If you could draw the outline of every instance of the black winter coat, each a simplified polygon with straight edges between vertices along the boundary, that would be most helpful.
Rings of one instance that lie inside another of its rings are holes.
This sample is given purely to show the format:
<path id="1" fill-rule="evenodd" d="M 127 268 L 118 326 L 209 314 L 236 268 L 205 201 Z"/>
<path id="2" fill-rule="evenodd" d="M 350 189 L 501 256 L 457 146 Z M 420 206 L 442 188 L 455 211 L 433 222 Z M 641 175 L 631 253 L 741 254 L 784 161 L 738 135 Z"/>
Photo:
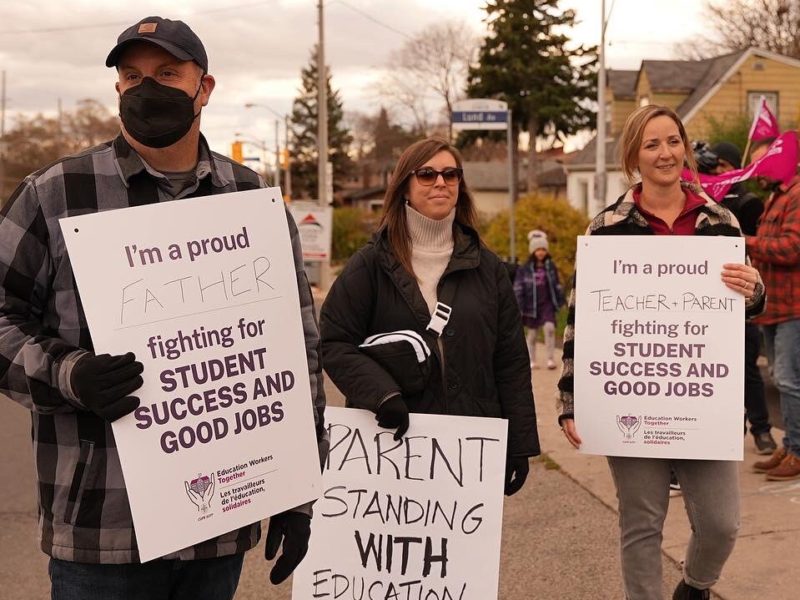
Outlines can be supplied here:
<path id="1" fill-rule="evenodd" d="M 390 249 L 385 232 L 378 232 L 370 243 L 352 257 L 334 283 L 321 309 L 320 326 L 324 367 L 330 378 L 346 397 L 347 406 L 376 411 L 381 400 L 400 390 L 400 386 L 382 366 L 358 349 L 358 345 L 372 334 L 408 329 L 415 331 L 425 338 L 435 357 L 425 392 L 413 398 L 404 397 L 411 412 L 468 416 L 502 417 L 508 420 L 508 451 L 510 456 L 534 456 L 540 453 L 529 363 L 519 311 L 506 269 L 495 255 L 481 246 L 476 232 L 466 227 L 455 224 L 453 253 L 438 286 L 438 298 L 452 307 L 453 311 L 441 337 L 443 356 L 433 335 L 426 331 L 430 318 L 429 310 L 415 280 L 400 264 Z M 444 283 L 450 290 L 449 298 L 441 298 Z"/>

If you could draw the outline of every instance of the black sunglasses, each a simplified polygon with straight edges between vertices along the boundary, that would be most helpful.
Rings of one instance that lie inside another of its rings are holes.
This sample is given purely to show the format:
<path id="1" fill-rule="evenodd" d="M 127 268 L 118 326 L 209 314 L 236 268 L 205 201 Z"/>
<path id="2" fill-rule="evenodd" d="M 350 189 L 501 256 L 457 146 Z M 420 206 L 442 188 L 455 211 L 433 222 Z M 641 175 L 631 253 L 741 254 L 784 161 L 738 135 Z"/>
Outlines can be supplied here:
<path id="1" fill-rule="evenodd" d="M 424 167 L 411 171 L 415 176 L 418 183 L 425 186 L 433 186 L 440 174 L 446 185 L 454 185 L 461 181 L 463 173 L 463 169 L 450 167 L 440 171 L 429 167 Z"/>

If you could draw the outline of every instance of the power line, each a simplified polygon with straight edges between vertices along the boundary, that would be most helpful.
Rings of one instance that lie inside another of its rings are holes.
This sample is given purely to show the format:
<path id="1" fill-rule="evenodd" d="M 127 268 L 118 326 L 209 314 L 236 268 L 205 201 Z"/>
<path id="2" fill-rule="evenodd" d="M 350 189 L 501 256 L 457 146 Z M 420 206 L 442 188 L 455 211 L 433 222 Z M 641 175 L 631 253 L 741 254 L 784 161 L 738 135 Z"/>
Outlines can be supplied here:
<path id="1" fill-rule="evenodd" d="M 38 28 L 22 30 L 0 30 L 0 35 L 12 35 L 42 33 L 54 33 L 72 31 L 79 31 L 111 27 L 117 27 L 131 25 L 129 20 L 91 24 Z M 270 4 L 274 4 L 277 0 L 259 0 L 259 1 L 229 6 L 198 11 L 188 14 L 191 16 L 197 16 L 255 7 Z"/>
<path id="2" fill-rule="evenodd" d="M 327 5 L 338 3 L 357 13 L 376 24 L 408 39 L 412 39 L 412 36 L 378 19 L 364 11 L 350 4 L 344 0 L 331 0 Z"/>

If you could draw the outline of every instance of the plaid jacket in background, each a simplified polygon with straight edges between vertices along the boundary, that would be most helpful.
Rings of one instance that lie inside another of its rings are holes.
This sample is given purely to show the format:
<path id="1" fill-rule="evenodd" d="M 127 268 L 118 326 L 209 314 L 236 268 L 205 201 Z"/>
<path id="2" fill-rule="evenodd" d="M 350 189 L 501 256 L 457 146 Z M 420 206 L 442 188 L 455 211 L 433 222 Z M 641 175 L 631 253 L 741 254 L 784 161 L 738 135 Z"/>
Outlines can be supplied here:
<path id="1" fill-rule="evenodd" d="M 786 188 L 779 189 L 768 200 L 760 219 L 756 235 L 746 239 L 748 253 L 759 270 L 769 294 L 770 299 L 765 312 L 753 321 L 759 324 L 768 325 L 800 318 L 800 177 L 795 177 Z"/>
<path id="2" fill-rule="evenodd" d="M 634 186 L 615 202 L 600 213 L 591 221 L 585 235 L 655 235 L 646 219 L 637 208 L 633 198 Z M 574 284 L 568 302 L 569 311 L 563 341 L 563 368 L 561 377 L 558 383 L 558 402 L 560 410 L 559 422 L 566 418 L 574 418 L 574 349 L 576 336 L 575 325 L 575 309 L 576 293 Z M 705 205 L 699 207 L 695 224 L 695 236 L 725 236 L 740 237 L 741 233 L 738 222 L 733 214 L 727 209 L 690 184 L 683 184 L 705 199 Z M 760 279 L 756 284 L 751 298 L 745 301 L 745 316 L 756 315 L 763 311 L 766 300 L 765 286 Z M 749 265 L 749 257 L 744 258 Z"/>
<path id="3" fill-rule="evenodd" d="M 145 164 L 121 135 L 114 140 L 63 159 L 25 178 L 0 213 L 0 391 L 32 411 L 32 433 L 37 477 L 41 547 L 46 554 L 62 560 L 91 563 L 127 563 L 139 560 L 128 500 L 111 425 L 84 409 L 71 393 L 68 383 L 73 364 L 87 351 L 92 351 L 92 343 L 58 221 L 60 218 L 176 199 L 226 193 L 263 187 L 264 183 L 256 173 L 211 151 L 202 136 L 195 182 L 173 198 L 166 178 Z M 289 215 L 289 224 L 298 284 L 318 442 L 322 456 L 328 448 L 323 419 L 325 401 L 319 356 L 319 337 L 310 288 L 304 271 L 297 227 Z M 256 545 L 260 532 L 257 523 L 175 553 L 170 558 L 191 559 L 216 557 L 244 551 Z"/>

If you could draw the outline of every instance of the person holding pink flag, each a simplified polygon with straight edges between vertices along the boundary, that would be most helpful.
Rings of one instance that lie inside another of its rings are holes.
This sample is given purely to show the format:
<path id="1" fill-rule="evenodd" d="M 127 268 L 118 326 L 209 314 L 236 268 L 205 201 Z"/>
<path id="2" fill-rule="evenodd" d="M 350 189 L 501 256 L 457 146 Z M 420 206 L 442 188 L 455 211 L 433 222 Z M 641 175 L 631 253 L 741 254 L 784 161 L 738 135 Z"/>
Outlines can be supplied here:
<path id="1" fill-rule="evenodd" d="M 735 184 L 754 178 L 763 178 L 788 185 L 795 175 L 798 162 L 798 139 L 796 131 L 791 130 L 778 135 L 767 147 L 763 145 L 772 139 L 765 138 L 757 143 L 760 148 L 765 147 L 752 162 L 745 167 L 731 170 L 720 175 L 696 174 L 684 167 L 680 177 L 685 181 L 699 181 L 703 191 L 716 201 L 720 202 Z"/>
<path id="2" fill-rule="evenodd" d="M 768 138 L 777 138 L 780 133 L 780 129 L 777 120 L 770 110 L 766 99 L 763 95 L 760 97 L 758 109 L 754 112 L 754 119 L 748 135 L 748 146 L 745 150 L 744 156 L 747 156 L 750 143 L 764 140 Z"/>
<path id="3" fill-rule="evenodd" d="M 767 481 L 784 481 L 800 479 L 800 351 L 800 303 L 795 292 L 800 288 L 800 178 L 796 175 L 787 182 L 778 178 L 762 176 L 760 181 L 771 190 L 755 236 L 746 236 L 747 251 L 763 274 L 765 284 L 769 290 L 770 298 L 765 312 L 755 320 L 762 327 L 766 352 L 779 393 L 785 432 L 782 442 L 769 459 L 753 463 L 754 472 L 765 473 Z M 769 155 L 778 139 L 766 149 L 765 157 Z M 792 150 L 797 155 L 796 136 Z M 763 144 L 754 153 L 763 151 Z"/>

